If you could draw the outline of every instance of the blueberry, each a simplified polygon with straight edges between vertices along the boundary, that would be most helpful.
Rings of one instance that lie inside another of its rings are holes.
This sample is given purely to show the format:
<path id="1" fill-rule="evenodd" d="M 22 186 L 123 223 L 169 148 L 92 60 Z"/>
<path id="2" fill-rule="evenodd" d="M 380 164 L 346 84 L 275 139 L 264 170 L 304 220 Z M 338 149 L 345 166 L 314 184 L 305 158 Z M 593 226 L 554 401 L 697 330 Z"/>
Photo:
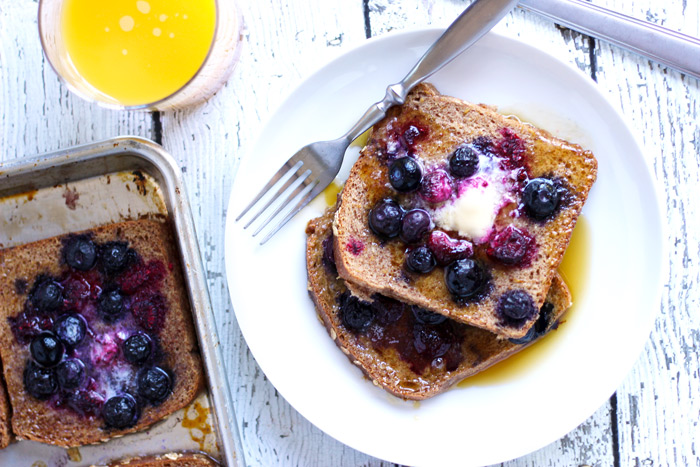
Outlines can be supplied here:
<path id="1" fill-rule="evenodd" d="M 465 178 L 472 176 L 477 171 L 479 162 L 479 155 L 471 146 L 462 146 L 457 149 L 450 158 L 449 163 L 450 172 L 454 177 Z"/>
<path id="2" fill-rule="evenodd" d="M 373 321 L 375 313 L 371 305 L 363 302 L 360 302 L 358 298 L 353 296 L 347 292 L 339 297 L 340 307 L 340 317 L 344 326 L 351 331 L 360 333 L 366 330 Z"/>
<path id="3" fill-rule="evenodd" d="M 30 299 L 33 305 L 41 312 L 51 312 L 57 310 L 63 303 L 63 290 L 61 285 L 54 280 L 48 277 L 41 277 L 36 282 L 30 295 Z"/>
<path id="4" fill-rule="evenodd" d="M 415 318 L 418 323 L 432 325 L 437 325 L 447 320 L 446 316 L 436 313 L 432 312 L 416 306 L 411 307 Z"/>
<path id="5" fill-rule="evenodd" d="M 553 214 L 559 205 L 560 199 L 560 190 L 552 180 L 544 178 L 536 178 L 528 182 L 523 191 L 523 201 L 527 215 L 536 220 L 542 220 Z"/>
<path id="6" fill-rule="evenodd" d="M 509 341 L 515 344 L 526 344 L 538 338 L 546 333 L 550 327 L 550 323 L 554 309 L 554 307 L 550 302 L 545 302 L 541 308 L 539 316 L 535 323 L 528 331 L 526 335 L 520 338 L 510 338 Z"/>
<path id="7" fill-rule="evenodd" d="M 146 334 L 142 333 L 138 333 L 131 336 L 124 341 L 123 348 L 123 353 L 126 360 L 131 363 L 137 365 L 141 365 L 147 361 L 152 352 L 152 339 Z"/>
<path id="8" fill-rule="evenodd" d="M 412 249 L 406 254 L 406 266 L 411 271 L 424 274 L 433 270 L 436 265 L 436 260 L 434 255 L 428 247 L 424 246 L 419 246 Z"/>
<path id="9" fill-rule="evenodd" d="M 80 344 L 84 338 L 86 334 L 87 325 L 84 318 L 81 315 L 75 314 L 61 316 L 54 326 L 54 332 L 64 345 L 70 348 L 74 348 Z"/>
<path id="10" fill-rule="evenodd" d="M 384 239 L 388 239 L 393 238 L 399 235 L 401 228 L 403 213 L 403 209 L 399 206 L 397 202 L 391 199 L 384 199 L 375 205 L 369 212 L 369 225 L 373 232 Z"/>
<path id="11" fill-rule="evenodd" d="M 95 263 L 97 255 L 97 250 L 95 244 L 86 236 L 74 236 L 68 240 L 64 248 L 63 254 L 65 262 L 72 268 L 83 271 L 86 271 L 93 267 Z"/>
<path id="12" fill-rule="evenodd" d="M 488 281 L 488 277 L 482 265 L 477 261 L 470 259 L 461 259 L 449 264 L 445 269 L 445 280 L 448 291 L 453 295 L 459 298 L 470 298 L 482 291 Z"/>
<path id="13" fill-rule="evenodd" d="M 520 263 L 526 258 L 532 244 L 532 238 L 525 232 L 511 225 L 492 235 L 490 239 L 486 251 L 489 257 L 508 265 L 515 265 Z"/>
<path id="14" fill-rule="evenodd" d="M 101 247 L 100 252 L 100 260 L 104 271 L 111 274 L 115 274 L 120 272 L 128 265 L 130 254 L 133 254 L 126 242 L 108 242 Z"/>
<path id="15" fill-rule="evenodd" d="M 518 289 L 516 290 L 510 290 L 504 293 L 499 299 L 497 305 L 497 311 L 507 322 L 514 321 L 519 322 L 529 320 L 537 311 L 532 298 L 527 292 Z"/>
<path id="16" fill-rule="evenodd" d="M 452 180 L 448 173 L 443 170 L 439 169 L 426 175 L 420 189 L 420 195 L 427 202 L 435 204 L 443 202 L 447 200 L 452 196 L 453 188 Z"/>
<path id="17" fill-rule="evenodd" d="M 418 324 L 414 326 L 413 333 L 414 337 L 413 344 L 418 353 L 432 359 L 445 355 L 449 350 L 451 345 L 454 340 L 448 332 L 433 327 Z"/>
<path id="18" fill-rule="evenodd" d="M 400 238 L 407 243 L 418 243 L 426 233 L 430 230 L 431 224 L 431 218 L 427 211 L 420 209 L 414 209 L 405 213 L 402 220 Z"/>
<path id="19" fill-rule="evenodd" d="M 38 399 L 43 400 L 47 399 L 58 390 L 58 385 L 55 373 L 53 369 L 43 368 L 30 360 L 24 370 L 23 378 L 25 390 L 32 396 Z"/>
<path id="20" fill-rule="evenodd" d="M 101 293 L 98 300 L 98 305 L 100 313 L 104 320 L 108 322 L 114 322 L 121 318 L 124 307 L 124 299 L 119 290 L 114 288 L 108 288 Z"/>
<path id="21" fill-rule="evenodd" d="M 422 171 L 418 162 L 414 159 L 410 157 L 402 157 L 397 159 L 390 165 L 388 175 L 391 184 L 398 192 L 409 192 L 417 189 L 420 185 L 422 178 Z"/>
<path id="22" fill-rule="evenodd" d="M 125 428 L 133 425 L 136 421 L 138 417 L 138 407 L 135 399 L 129 394 L 114 396 L 106 401 L 103 406 L 102 415 L 107 426 L 114 428 Z"/>
<path id="23" fill-rule="evenodd" d="M 83 362 L 76 358 L 68 358 L 61 362 L 56 369 L 56 374 L 58 383 L 63 390 L 70 390 L 78 388 L 84 380 L 85 374 L 85 366 Z"/>
<path id="24" fill-rule="evenodd" d="M 153 403 L 157 403 L 163 401 L 171 393 L 172 387 L 172 380 L 170 376 L 166 371 L 159 367 L 153 367 L 143 371 L 139 376 L 138 386 L 139 388 L 139 395 Z"/>
<path id="25" fill-rule="evenodd" d="M 35 361 L 40 365 L 44 367 L 52 367 L 58 364 L 62 359 L 64 352 L 64 347 L 60 340 L 50 331 L 44 331 L 34 338 L 30 345 L 30 351 Z"/>

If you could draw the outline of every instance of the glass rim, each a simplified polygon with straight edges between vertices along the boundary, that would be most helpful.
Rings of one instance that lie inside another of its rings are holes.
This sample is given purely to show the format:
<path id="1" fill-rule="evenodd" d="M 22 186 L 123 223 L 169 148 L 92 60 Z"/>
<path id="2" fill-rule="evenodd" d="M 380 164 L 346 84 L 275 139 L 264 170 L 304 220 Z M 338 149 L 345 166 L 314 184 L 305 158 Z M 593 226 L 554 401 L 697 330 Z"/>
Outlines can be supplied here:
<path id="1" fill-rule="evenodd" d="M 156 106 L 166 102 L 181 92 L 193 82 L 200 74 L 211 57 L 213 49 L 215 45 L 220 24 L 220 0 L 213 0 L 215 4 L 215 24 L 214 33 L 206 55 L 200 66 L 191 78 L 175 91 L 162 98 L 152 102 L 144 104 L 132 105 L 125 105 L 114 103 L 105 102 L 88 95 L 82 91 L 78 89 L 67 79 L 60 73 L 47 52 L 47 49 L 44 38 L 42 20 L 42 7 L 46 2 L 51 0 L 39 0 L 38 11 L 37 15 L 39 36 L 43 53 L 52 69 L 62 83 L 73 93 L 82 99 L 88 102 L 95 103 L 102 107 L 114 110 L 134 110 L 159 111 Z M 66 0 L 56 0 L 63 4 Z M 238 23 L 240 29 L 240 20 Z"/>

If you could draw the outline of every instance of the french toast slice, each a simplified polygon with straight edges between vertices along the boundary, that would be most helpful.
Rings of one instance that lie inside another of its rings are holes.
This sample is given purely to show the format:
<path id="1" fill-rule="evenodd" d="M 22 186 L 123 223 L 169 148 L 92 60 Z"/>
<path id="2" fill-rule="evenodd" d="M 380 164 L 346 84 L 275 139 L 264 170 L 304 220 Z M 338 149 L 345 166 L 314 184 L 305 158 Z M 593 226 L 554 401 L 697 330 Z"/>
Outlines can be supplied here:
<path id="1" fill-rule="evenodd" d="M 169 224 L 146 219 L 113 224 L 85 231 L 0 250 L 0 356 L 12 410 L 12 428 L 16 437 L 67 447 L 91 444 L 143 429 L 189 404 L 204 385 L 203 370 L 179 262 Z"/>
<path id="2" fill-rule="evenodd" d="M 441 315 L 376 294 L 372 295 L 373 303 L 360 300 L 349 292 L 347 283 L 337 276 L 332 256 L 332 219 L 335 211 L 335 207 L 328 209 L 324 215 L 310 221 L 307 227 L 307 249 L 306 253 L 309 291 L 319 316 L 330 336 L 341 350 L 373 383 L 399 398 L 419 400 L 437 395 L 459 381 L 477 373 L 521 350 L 557 326 L 561 317 L 571 304 L 571 295 L 560 276 L 556 274 L 536 323 L 527 336 L 518 340 L 503 339 L 490 332 L 454 321 Z"/>
<path id="3" fill-rule="evenodd" d="M 3 379 L 0 383 L 0 449 L 3 449 L 9 445 L 13 440 L 13 436 L 11 426 L 11 410 L 6 388 Z M 2 367 L 0 364 L 0 376 L 2 373 Z"/>
<path id="4" fill-rule="evenodd" d="M 508 338 L 524 337 L 538 317 L 581 210 L 597 174 L 597 162 L 592 153 L 514 118 L 503 117 L 492 109 L 440 94 L 431 84 L 420 84 L 411 92 L 402 106 L 391 108 L 384 119 L 375 126 L 344 187 L 333 223 L 335 260 L 340 277 L 368 291 L 409 303 Z"/>

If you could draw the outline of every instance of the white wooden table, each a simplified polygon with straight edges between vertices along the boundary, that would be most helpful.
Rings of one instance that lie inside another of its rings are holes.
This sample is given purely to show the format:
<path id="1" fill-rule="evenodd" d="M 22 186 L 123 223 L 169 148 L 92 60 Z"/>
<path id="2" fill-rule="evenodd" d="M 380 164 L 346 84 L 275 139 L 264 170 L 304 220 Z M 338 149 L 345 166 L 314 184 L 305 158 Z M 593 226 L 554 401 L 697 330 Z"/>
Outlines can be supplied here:
<path id="1" fill-rule="evenodd" d="M 139 135 L 160 142 L 180 163 L 187 182 L 212 297 L 228 364 L 247 461 L 254 466 L 295 465 L 383 465 L 387 464 L 345 446 L 318 430 L 291 408 L 267 380 L 250 353 L 238 329 L 227 293 L 224 263 L 224 221 L 231 184 L 238 165 L 261 124 L 288 91 L 321 62 L 357 42 L 395 29 L 448 25 L 468 3 L 462 0 L 237 0 L 246 24 L 241 61 L 227 85 L 205 104 L 188 110 L 158 114 L 109 111 L 82 101 L 62 86 L 42 55 L 37 32 L 35 0 L 0 1 L 0 161 L 23 157 L 124 134 Z M 631 121 L 667 197 L 666 211 L 669 228 L 670 268 L 656 325 L 640 358 L 612 398 L 574 432 L 532 454 L 505 464 L 516 466 L 669 466 L 700 465 L 700 206 L 700 84 L 695 80 L 594 39 L 557 26 L 530 13 L 515 11 L 496 28 L 501 33 L 522 39 L 588 72 Z M 700 11 L 697 0 L 593 0 L 597 4 L 700 37 Z"/>

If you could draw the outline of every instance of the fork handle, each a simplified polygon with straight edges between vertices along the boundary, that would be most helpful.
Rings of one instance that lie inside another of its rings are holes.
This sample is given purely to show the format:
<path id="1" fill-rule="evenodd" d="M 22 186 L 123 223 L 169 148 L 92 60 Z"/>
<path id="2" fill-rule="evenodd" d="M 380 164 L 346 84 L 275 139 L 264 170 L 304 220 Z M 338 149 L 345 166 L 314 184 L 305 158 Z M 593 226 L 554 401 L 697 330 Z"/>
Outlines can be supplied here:
<path id="1" fill-rule="evenodd" d="M 700 80 L 700 39 L 667 29 L 652 23 L 633 18 L 580 0 L 521 0 L 520 6 L 551 19 L 563 25 L 588 35 L 599 38 L 692 76 Z"/>
<path id="2" fill-rule="evenodd" d="M 496 25 L 503 17 L 517 5 L 518 0 L 475 0 L 447 29 L 440 37 L 427 51 L 408 74 L 398 83 L 388 86 L 383 100 L 372 105 L 363 116 L 341 139 L 352 141 L 373 125 L 382 119 L 390 107 L 403 104 L 407 95 L 413 87 L 444 67 L 473 44 Z"/>

